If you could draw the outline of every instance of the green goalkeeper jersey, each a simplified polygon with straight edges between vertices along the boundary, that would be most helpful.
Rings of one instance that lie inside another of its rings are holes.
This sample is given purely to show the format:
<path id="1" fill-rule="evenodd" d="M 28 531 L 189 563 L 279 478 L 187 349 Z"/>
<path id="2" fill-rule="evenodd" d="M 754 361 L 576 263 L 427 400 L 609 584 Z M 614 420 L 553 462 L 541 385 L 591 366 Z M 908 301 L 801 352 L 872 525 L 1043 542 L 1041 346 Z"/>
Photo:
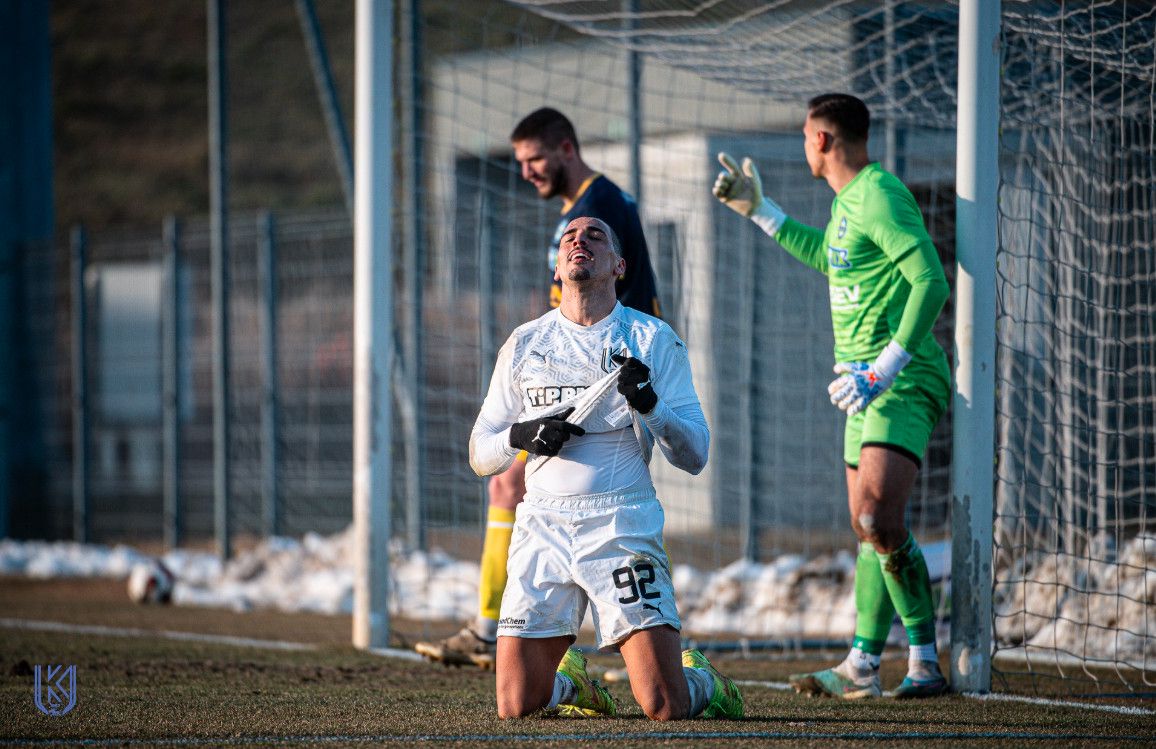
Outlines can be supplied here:
<path id="1" fill-rule="evenodd" d="M 930 332 L 948 296 L 948 288 L 938 256 L 913 196 L 898 178 L 882 169 L 878 163 L 869 164 L 838 192 L 832 204 L 831 218 L 824 232 L 788 218 L 774 237 L 794 257 L 828 276 L 836 362 L 873 361 L 892 338 L 912 355 L 916 370 L 928 365 L 946 374 L 946 357 Z"/>

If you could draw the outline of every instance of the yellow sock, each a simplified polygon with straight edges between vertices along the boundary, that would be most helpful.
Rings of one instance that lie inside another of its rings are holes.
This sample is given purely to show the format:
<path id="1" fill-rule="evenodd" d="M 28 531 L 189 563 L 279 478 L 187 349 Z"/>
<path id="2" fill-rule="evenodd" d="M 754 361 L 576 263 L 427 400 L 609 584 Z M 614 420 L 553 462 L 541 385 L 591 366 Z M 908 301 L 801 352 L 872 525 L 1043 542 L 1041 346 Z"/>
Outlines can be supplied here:
<path id="1" fill-rule="evenodd" d="M 495 620 L 499 618 L 500 606 L 507 579 L 507 561 L 516 511 L 490 506 L 488 510 L 488 521 L 480 567 L 479 596 L 479 612 L 481 617 Z"/>

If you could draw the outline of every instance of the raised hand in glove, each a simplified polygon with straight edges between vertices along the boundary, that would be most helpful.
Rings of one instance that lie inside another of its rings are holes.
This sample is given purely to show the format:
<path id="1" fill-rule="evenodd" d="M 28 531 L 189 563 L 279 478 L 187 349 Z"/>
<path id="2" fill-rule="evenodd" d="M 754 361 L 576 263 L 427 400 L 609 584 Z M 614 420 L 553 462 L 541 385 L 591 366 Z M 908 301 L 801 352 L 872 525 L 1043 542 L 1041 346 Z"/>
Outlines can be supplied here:
<path id="1" fill-rule="evenodd" d="M 617 383 L 617 391 L 624 396 L 630 406 L 640 413 L 649 413 L 657 403 L 658 397 L 654 390 L 650 380 L 650 368 L 639 359 L 618 354 L 613 354 L 611 360 L 620 365 Z"/>
<path id="2" fill-rule="evenodd" d="M 864 409 L 891 385 L 901 369 L 910 361 L 911 356 L 901 347 L 892 340 L 874 362 L 839 362 L 834 367 L 834 372 L 841 375 L 827 387 L 831 402 L 849 415 L 854 415 Z"/>
<path id="3" fill-rule="evenodd" d="M 586 431 L 580 426 L 564 421 L 575 409 L 570 408 L 558 414 L 515 424 L 510 427 L 509 442 L 512 447 L 523 450 L 535 455 L 550 456 L 557 455 L 566 441 L 573 435 L 582 436 Z"/>
<path id="4" fill-rule="evenodd" d="M 729 208 L 743 216 L 750 218 L 769 235 L 773 236 L 786 220 L 785 212 L 773 201 L 764 196 L 760 174 L 754 162 L 748 157 L 744 157 L 741 170 L 733 158 L 725 152 L 719 152 L 718 159 L 724 170 L 719 173 L 713 186 L 712 191 L 716 198 Z"/>

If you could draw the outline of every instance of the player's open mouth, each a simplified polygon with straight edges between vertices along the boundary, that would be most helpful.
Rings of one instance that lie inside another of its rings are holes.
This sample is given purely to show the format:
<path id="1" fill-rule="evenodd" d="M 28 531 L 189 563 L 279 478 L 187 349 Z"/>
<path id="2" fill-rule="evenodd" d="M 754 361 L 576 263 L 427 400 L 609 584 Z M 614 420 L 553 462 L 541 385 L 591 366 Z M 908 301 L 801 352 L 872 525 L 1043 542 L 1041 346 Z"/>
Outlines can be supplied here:
<path id="1" fill-rule="evenodd" d="M 572 252 L 568 256 L 568 260 L 572 262 L 588 262 L 593 260 L 592 254 L 582 250 Z"/>

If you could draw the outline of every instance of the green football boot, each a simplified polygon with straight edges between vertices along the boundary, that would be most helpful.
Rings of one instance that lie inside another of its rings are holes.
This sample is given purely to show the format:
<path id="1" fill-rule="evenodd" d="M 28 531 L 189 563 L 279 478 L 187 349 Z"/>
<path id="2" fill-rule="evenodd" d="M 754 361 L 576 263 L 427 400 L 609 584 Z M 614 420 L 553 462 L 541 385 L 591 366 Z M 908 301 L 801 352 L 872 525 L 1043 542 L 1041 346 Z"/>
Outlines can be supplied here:
<path id="1" fill-rule="evenodd" d="M 686 668 L 694 668 L 706 671 L 711 675 L 714 683 L 713 695 L 701 715 L 708 718 L 718 718 L 737 719 L 742 718 L 744 709 L 743 697 L 734 681 L 723 675 L 715 668 L 700 650 L 684 650 L 682 654 L 682 665 Z"/>
<path id="2" fill-rule="evenodd" d="M 586 669 L 587 659 L 575 649 L 569 647 L 560 662 L 556 672 L 566 675 L 575 686 L 576 694 L 573 702 L 559 705 L 550 712 L 561 717 L 576 717 L 617 716 L 617 706 L 613 697 L 605 687 L 588 676 Z"/>
<path id="3" fill-rule="evenodd" d="M 834 668 L 811 673 L 794 674 L 789 677 L 789 682 L 796 692 L 811 697 L 832 697 L 850 700 L 878 697 L 882 695 L 881 685 L 878 669 L 861 670 L 854 668 L 845 661 Z"/>
<path id="4" fill-rule="evenodd" d="M 948 684 L 937 663 L 933 661 L 918 661 L 909 663 L 908 673 L 899 687 L 892 692 L 892 696 L 896 699 L 911 699 L 940 696 L 948 691 Z"/>

